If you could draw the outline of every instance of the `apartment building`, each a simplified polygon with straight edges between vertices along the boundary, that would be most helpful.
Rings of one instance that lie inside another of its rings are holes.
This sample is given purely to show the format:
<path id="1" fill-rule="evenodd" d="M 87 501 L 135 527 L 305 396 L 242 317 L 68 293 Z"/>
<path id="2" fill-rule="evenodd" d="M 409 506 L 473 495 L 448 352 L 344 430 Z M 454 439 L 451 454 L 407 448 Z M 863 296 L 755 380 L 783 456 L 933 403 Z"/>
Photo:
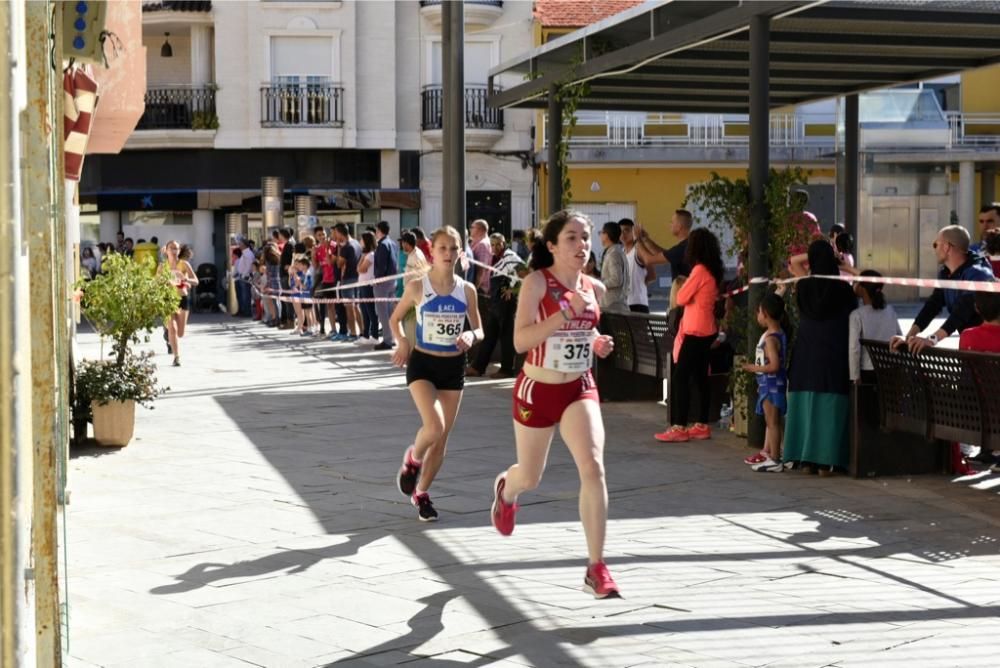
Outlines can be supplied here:
<path id="1" fill-rule="evenodd" d="M 419 225 L 429 230 L 441 225 L 441 163 L 442 93 L 440 0 L 365 2 L 342 0 L 265 0 L 238 2 L 160 0 L 143 4 L 143 43 L 147 55 L 146 112 L 120 155 L 89 157 L 81 192 L 83 239 L 112 240 L 119 229 L 134 238 L 174 238 L 194 246 L 196 263 L 224 264 L 227 233 L 239 228 L 261 239 L 269 226 L 343 222 L 354 225 L 386 219 L 397 229 Z M 532 47 L 531 2 L 465 1 L 465 88 L 468 218 L 484 217 L 502 231 L 531 226 L 535 204 L 530 111 L 496 111 L 485 105 L 487 72 L 504 58 Z M 468 221 L 446 221 L 461 226 Z"/>

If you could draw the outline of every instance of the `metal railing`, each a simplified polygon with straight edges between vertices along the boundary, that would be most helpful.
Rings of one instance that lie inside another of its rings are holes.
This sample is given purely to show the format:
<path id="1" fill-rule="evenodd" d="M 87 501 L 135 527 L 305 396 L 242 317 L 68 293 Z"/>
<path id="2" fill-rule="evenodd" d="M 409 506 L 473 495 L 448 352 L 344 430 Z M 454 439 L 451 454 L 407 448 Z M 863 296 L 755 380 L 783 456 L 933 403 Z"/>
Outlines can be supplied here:
<path id="1" fill-rule="evenodd" d="M 215 129 L 218 125 L 215 100 L 216 87 L 212 85 L 205 86 L 178 85 L 167 87 L 156 87 L 147 89 L 145 96 L 145 110 L 136 127 L 137 130 L 167 129 Z"/>
<path id="2" fill-rule="evenodd" d="M 991 146 L 1000 145 L 1000 113 L 954 112 L 945 112 L 949 128 L 950 146 Z"/>
<path id="3" fill-rule="evenodd" d="M 465 129 L 476 129 L 502 131 L 504 127 L 503 109 L 490 107 L 487 103 L 488 87 L 484 85 L 466 85 L 464 91 Z M 441 85 L 429 85 L 424 87 L 421 94 L 422 106 L 422 130 L 437 130 L 443 128 L 443 89 Z"/>
<path id="4" fill-rule="evenodd" d="M 743 146 L 749 144 L 748 116 L 708 114 L 669 114 L 665 113 L 633 114 L 606 112 L 578 117 L 575 132 L 568 140 L 570 147 L 656 147 L 661 146 L 688 147 Z M 830 114 L 795 114 L 788 113 L 770 115 L 770 141 L 772 146 L 826 146 L 837 148 L 840 141 L 835 130 L 836 119 Z M 543 140 L 547 146 L 548 138 L 543 135 Z M 543 123 L 543 133 L 547 127 L 547 123 Z"/>
<path id="5" fill-rule="evenodd" d="M 464 0 L 464 4 L 484 5 L 498 7 L 503 7 L 503 0 Z M 438 5 L 442 4 L 442 0 L 420 0 L 419 5 L 422 7 Z"/>
<path id="6" fill-rule="evenodd" d="M 338 127 L 343 125 L 343 88 L 339 85 L 331 83 L 266 83 L 260 87 L 261 113 L 261 127 Z"/>

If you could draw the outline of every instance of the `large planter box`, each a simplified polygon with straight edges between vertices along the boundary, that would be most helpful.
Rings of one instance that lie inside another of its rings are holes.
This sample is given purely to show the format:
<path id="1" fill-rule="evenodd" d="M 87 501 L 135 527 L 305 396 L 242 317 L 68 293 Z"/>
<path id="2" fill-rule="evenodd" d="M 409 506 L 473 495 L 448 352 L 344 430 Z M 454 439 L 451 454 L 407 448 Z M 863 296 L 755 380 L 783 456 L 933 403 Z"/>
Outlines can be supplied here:
<path id="1" fill-rule="evenodd" d="M 93 416 L 94 438 L 98 445 L 120 447 L 128 445 L 133 436 L 135 417 L 135 402 L 131 400 L 123 402 L 113 401 L 101 406 L 96 400 L 91 404 Z"/>

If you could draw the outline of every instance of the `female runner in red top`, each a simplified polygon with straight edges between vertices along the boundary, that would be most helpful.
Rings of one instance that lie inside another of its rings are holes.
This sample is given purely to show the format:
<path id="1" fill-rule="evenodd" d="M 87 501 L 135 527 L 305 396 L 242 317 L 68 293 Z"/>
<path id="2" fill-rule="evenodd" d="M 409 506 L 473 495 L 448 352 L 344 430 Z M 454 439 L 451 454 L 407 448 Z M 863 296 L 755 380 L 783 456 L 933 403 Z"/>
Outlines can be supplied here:
<path id="1" fill-rule="evenodd" d="M 599 301 L 606 289 L 600 282 L 582 274 L 591 252 L 592 224 L 585 214 L 566 209 L 551 216 L 532 252 L 531 273 L 523 281 L 514 324 L 514 348 L 529 355 L 514 387 L 513 410 L 517 463 L 496 477 L 491 521 L 501 535 L 513 533 L 518 495 L 537 487 L 542 476 L 557 422 L 578 469 L 581 482 L 579 506 L 588 546 L 589 560 L 583 588 L 598 598 L 618 595 L 618 589 L 603 561 L 608 502 L 603 460 L 604 432 L 598 394 L 592 372 L 593 356 L 606 357 L 614 350 L 612 337 L 598 334 Z"/>

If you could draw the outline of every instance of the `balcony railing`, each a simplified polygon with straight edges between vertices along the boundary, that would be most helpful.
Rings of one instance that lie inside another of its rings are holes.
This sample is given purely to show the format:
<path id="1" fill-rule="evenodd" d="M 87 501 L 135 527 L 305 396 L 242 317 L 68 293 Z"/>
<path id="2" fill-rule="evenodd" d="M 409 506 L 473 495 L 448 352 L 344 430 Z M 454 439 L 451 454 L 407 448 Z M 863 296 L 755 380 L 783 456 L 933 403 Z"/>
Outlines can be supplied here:
<path id="1" fill-rule="evenodd" d="M 471 5 L 483 5 L 497 7 L 503 7 L 503 0 L 464 0 L 464 4 Z M 442 4 L 442 0 L 420 0 L 419 6 L 424 7 Z"/>
<path id="2" fill-rule="evenodd" d="M 491 107 L 487 103 L 487 97 L 488 89 L 486 85 L 466 85 L 464 91 L 465 129 L 502 131 L 504 127 L 503 110 Z M 422 96 L 422 130 L 439 130 L 443 128 L 443 90 L 441 85 L 431 85 L 423 87 Z"/>
<path id="3" fill-rule="evenodd" d="M 269 83 L 261 86 L 261 127 L 338 127 L 343 125 L 343 87 L 330 83 Z"/>
<path id="4" fill-rule="evenodd" d="M 190 86 L 156 87 L 148 89 L 145 94 L 145 110 L 136 127 L 137 130 L 172 129 L 216 129 L 218 125 L 215 101 L 215 85 L 207 86 Z"/>
<path id="5" fill-rule="evenodd" d="M 1000 113 L 954 112 L 944 112 L 949 123 L 950 146 L 1000 146 Z"/>

